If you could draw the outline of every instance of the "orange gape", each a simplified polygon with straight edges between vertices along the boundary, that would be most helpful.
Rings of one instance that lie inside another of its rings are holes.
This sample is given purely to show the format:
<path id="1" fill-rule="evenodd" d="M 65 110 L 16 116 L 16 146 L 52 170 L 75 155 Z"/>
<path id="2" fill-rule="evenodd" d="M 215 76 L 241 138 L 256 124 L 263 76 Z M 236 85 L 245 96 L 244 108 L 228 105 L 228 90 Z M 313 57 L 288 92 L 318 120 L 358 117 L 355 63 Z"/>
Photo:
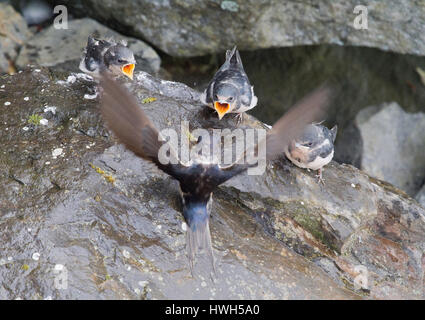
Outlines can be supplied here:
<path id="1" fill-rule="evenodd" d="M 223 103 L 215 102 L 215 108 L 219 114 L 222 114 L 228 111 L 230 107 L 231 106 L 227 103 L 221 104 Z"/>
<path id="2" fill-rule="evenodd" d="M 122 67 L 122 72 L 131 79 L 133 79 L 133 71 L 135 67 L 135 65 L 133 64 L 128 64 Z"/>

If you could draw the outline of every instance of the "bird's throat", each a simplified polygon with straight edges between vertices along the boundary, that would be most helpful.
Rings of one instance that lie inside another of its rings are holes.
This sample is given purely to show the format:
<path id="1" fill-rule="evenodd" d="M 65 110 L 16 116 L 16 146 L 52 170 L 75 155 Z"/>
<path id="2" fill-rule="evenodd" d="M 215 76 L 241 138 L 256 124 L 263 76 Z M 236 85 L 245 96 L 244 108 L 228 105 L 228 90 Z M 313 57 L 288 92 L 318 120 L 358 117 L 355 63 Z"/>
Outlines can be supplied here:
<path id="1" fill-rule="evenodd" d="M 133 73 L 135 66 L 134 64 L 126 64 L 128 65 L 124 65 L 121 69 L 123 73 L 124 74 L 132 80 L 133 80 Z"/>
<path id="2" fill-rule="evenodd" d="M 231 106 L 227 103 L 221 103 L 216 101 L 215 103 L 214 101 L 214 107 L 218 114 L 220 119 L 229 111 L 230 107 Z"/>

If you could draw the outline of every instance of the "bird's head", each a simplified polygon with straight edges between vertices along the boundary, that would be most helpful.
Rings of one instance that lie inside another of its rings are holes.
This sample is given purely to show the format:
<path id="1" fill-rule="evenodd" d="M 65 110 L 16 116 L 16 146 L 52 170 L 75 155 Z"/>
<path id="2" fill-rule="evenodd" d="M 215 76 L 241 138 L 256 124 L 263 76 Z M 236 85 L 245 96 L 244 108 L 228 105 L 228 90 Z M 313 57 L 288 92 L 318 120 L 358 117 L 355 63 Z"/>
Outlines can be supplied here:
<path id="1" fill-rule="evenodd" d="M 298 138 L 293 140 L 288 146 L 288 150 L 294 160 L 300 163 L 306 163 L 309 161 L 310 153 L 315 150 L 319 147 L 324 144 L 325 138 L 323 134 L 323 130 L 318 126 L 313 124 L 305 127 L 302 133 Z"/>
<path id="2" fill-rule="evenodd" d="M 238 89 L 233 85 L 229 83 L 223 83 L 217 85 L 214 91 L 213 99 L 214 107 L 217 112 L 220 120 L 225 114 L 231 112 L 235 108 L 239 93 Z"/>
<path id="3" fill-rule="evenodd" d="M 117 44 L 108 50 L 105 55 L 105 62 L 111 72 L 117 76 L 124 75 L 133 80 L 133 73 L 136 63 L 133 52 L 125 46 L 121 44 Z"/>

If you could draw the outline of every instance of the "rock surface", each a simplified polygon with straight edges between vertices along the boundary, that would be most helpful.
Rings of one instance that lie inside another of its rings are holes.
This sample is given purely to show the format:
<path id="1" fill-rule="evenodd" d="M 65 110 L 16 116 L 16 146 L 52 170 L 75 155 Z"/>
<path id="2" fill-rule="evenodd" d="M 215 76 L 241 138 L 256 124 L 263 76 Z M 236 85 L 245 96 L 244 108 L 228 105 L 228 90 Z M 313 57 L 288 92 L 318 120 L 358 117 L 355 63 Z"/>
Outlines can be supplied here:
<path id="1" fill-rule="evenodd" d="M 0 3 L 0 73 L 13 73 L 13 63 L 18 54 L 18 50 L 30 35 L 30 32 L 25 21 L 21 15 L 15 11 L 11 5 L 4 3 Z"/>
<path id="2" fill-rule="evenodd" d="M 351 153 L 358 153 L 358 163 L 359 167 L 370 175 L 382 180 L 389 182 L 413 196 L 418 192 L 425 180 L 425 114 L 420 112 L 416 113 L 406 113 L 397 103 L 393 102 L 374 107 L 369 107 L 360 111 L 356 117 L 351 130 L 344 132 L 340 139 L 340 145 L 348 145 L 352 147 Z"/>
<path id="3" fill-rule="evenodd" d="M 425 184 L 417 194 L 416 194 L 415 198 L 425 209 Z"/>
<path id="4" fill-rule="evenodd" d="M 75 0 L 57 1 L 51 1 L 69 6 L 81 14 L 87 14 L 101 21 L 107 21 L 122 31 L 146 40 L 173 56 L 196 56 L 226 50 L 236 44 L 242 49 L 252 49 L 329 43 L 328 44 L 367 46 L 403 53 L 425 55 L 425 8 L 419 1 L 374 1 L 368 3 L 368 30 L 358 30 L 354 28 L 354 20 L 358 15 L 354 14 L 354 8 L 359 5 L 359 1 L 328 1 L 310 2 L 270 0 L 266 1 L 248 0 L 200 0 L 154 1 L 142 0 L 138 1 L 126 0 L 119 1 L 111 0 Z"/>
<path id="5" fill-rule="evenodd" d="M 103 38 L 112 37 L 117 40 L 126 39 L 129 47 L 134 52 L 137 63 L 136 70 L 143 70 L 153 73 L 158 72 L 161 60 L 154 50 L 142 41 L 136 39 L 123 36 L 92 19 L 85 18 L 68 21 L 68 29 L 57 29 L 52 25 L 36 35 L 28 41 L 22 49 L 16 62 L 19 68 L 23 68 L 29 64 L 44 66 L 58 66 L 63 70 L 72 71 L 77 72 L 80 59 L 81 59 L 83 50 L 87 43 L 87 36 L 94 33 Z"/>
<path id="6" fill-rule="evenodd" d="M 98 100 L 89 100 L 82 98 L 95 84 L 76 74 L 68 81 L 70 75 L 43 68 L 0 78 L 0 196 L 0 298 L 52 299 L 105 299 L 109 298 L 150 299 L 184 298 L 245 299 L 353 299 L 365 297 L 378 298 L 424 299 L 425 241 L 425 210 L 405 194 L 391 186 L 370 177 L 353 167 L 331 163 L 324 170 L 325 186 L 317 185 L 314 175 L 291 165 L 283 159 L 271 163 L 263 176 L 242 175 L 229 181 L 215 192 L 211 221 L 212 240 L 217 260 L 217 279 L 212 283 L 201 255 L 195 268 L 196 279 L 191 277 L 187 262 L 177 183 L 154 167 L 117 145 L 104 127 L 98 109 Z M 181 84 L 156 79 L 140 71 L 130 87 L 140 101 L 151 96 L 158 100 L 141 105 L 158 128 L 174 128 L 179 131 L 181 120 L 188 120 L 191 128 L 226 128 L 235 124 L 231 117 L 218 122 L 216 116 L 201 106 L 197 100 L 199 93 Z M 263 126 L 252 117 L 247 116 L 241 127 Z M 47 125 L 42 125 L 39 119 L 48 119 Z"/>

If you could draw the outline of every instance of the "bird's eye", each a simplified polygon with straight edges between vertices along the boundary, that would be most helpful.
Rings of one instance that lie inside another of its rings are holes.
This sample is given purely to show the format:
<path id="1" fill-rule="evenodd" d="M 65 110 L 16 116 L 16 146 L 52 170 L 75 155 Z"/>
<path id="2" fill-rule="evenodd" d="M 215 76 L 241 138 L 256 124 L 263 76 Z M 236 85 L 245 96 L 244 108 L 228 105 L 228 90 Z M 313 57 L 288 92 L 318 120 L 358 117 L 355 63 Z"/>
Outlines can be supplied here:
<path id="1" fill-rule="evenodd" d="M 122 64 L 126 63 L 126 61 L 122 59 L 118 59 L 118 63 L 122 63 Z"/>
<path id="2" fill-rule="evenodd" d="M 230 102 L 231 102 L 235 99 L 233 97 L 229 97 L 227 101 Z"/>
<path id="3" fill-rule="evenodd" d="M 214 100 L 218 101 L 216 100 L 218 100 L 218 96 L 216 95 L 214 95 Z"/>
<path id="4" fill-rule="evenodd" d="M 298 157 L 294 159 L 298 162 L 301 162 L 301 159 Z"/>

